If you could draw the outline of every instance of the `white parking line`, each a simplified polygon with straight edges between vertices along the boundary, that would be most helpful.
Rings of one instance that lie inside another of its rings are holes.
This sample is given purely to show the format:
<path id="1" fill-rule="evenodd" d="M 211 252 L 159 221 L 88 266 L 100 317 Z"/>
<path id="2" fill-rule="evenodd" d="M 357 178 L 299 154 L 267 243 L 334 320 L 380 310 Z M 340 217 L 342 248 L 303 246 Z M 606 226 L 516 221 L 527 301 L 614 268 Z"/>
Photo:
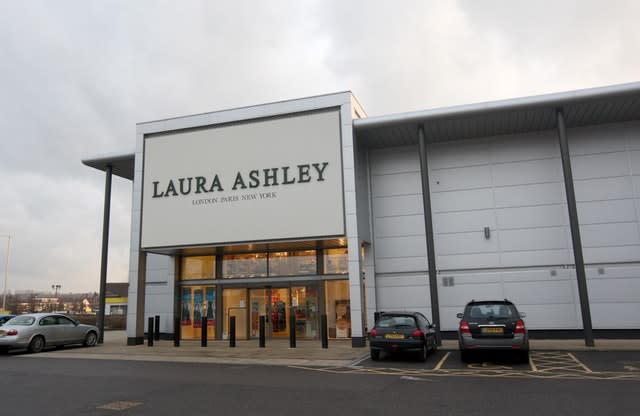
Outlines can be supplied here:
<path id="1" fill-rule="evenodd" d="M 451 353 L 449 352 L 448 351 L 438 363 L 434 369 L 435 370 L 440 370 L 444 363 L 447 359 Z"/>

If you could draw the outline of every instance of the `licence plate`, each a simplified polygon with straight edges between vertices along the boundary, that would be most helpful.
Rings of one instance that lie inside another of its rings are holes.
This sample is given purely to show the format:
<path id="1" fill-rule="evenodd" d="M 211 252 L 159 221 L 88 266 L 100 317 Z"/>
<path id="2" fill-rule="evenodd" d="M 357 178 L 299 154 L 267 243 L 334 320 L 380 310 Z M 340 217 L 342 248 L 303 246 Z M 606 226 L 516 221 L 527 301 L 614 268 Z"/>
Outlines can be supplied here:
<path id="1" fill-rule="evenodd" d="M 386 339 L 404 339 L 404 335 L 402 334 L 385 334 L 384 337 Z"/>
<path id="2" fill-rule="evenodd" d="M 503 334 L 504 332 L 504 328 L 500 327 L 485 327 L 481 328 L 481 333 L 486 334 Z"/>

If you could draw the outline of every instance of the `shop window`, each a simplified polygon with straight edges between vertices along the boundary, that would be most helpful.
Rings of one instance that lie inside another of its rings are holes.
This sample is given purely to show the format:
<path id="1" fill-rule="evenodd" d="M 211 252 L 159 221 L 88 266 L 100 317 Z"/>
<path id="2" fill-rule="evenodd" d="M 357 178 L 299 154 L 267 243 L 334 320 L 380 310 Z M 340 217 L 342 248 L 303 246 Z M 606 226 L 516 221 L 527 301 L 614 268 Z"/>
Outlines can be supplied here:
<path id="1" fill-rule="evenodd" d="M 327 320 L 328 334 L 330 338 L 351 338 L 351 321 L 350 308 L 349 285 L 348 280 L 338 280 L 336 281 L 329 281 L 325 282 L 325 305 L 327 316 Z"/>
<path id="2" fill-rule="evenodd" d="M 317 269 L 316 250 L 305 250 L 303 251 L 296 251 L 274 252 L 269 254 L 269 276 L 281 276 L 304 275 L 312 275 L 317 274 Z"/>
<path id="3" fill-rule="evenodd" d="M 324 274 L 348 274 L 348 248 L 337 248 L 335 249 L 326 249 L 324 252 Z"/>
<path id="4" fill-rule="evenodd" d="M 228 339 L 229 333 L 230 318 L 235 316 L 236 328 L 236 339 L 247 339 L 247 290 L 243 288 L 241 289 L 223 289 L 223 307 L 224 313 L 223 334 L 223 339 Z"/>
<path id="5" fill-rule="evenodd" d="M 296 308 L 296 333 L 297 337 L 311 339 L 317 338 L 319 334 L 318 309 L 318 290 L 316 286 L 300 286 L 291 288 L 292 305 Z"/>
<path id="6" fill-rule="evenodd" d="M 181 317 L 181 336 L 183 340 L 196 339 L 200 339 L 202 331 L 202 318 L 207 316 L 207 335 L 208 339 L 215 339 L 216 317 L 215 309 L 216 301 L 215 286 L 192 286 L 181 288 Z"/>
<path id="7" fill-rule="evenodd" d="M 267 253 L 252 253 L 250 254 L 246 254 L 224 255 L 223 260 L 222 273 L 224 278 L 258 277 L 267 277 Z"/>
<path id="8" fill-rule="evenodd" d="M 188 257 L 182 257 L 181 272 L 180 280 L 189 280 L 212 279 L 215 277 L 215 256 L 190 256 Z"/>

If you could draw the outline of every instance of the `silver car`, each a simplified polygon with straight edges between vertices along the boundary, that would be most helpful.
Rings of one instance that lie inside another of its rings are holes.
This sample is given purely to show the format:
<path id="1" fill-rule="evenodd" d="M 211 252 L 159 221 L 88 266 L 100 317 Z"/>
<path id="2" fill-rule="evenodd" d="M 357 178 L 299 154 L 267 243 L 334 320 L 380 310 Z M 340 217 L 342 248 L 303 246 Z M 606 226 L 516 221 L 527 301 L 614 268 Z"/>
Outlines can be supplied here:
<path id="1" fill-rule="evenodd" d="M 16 316 L 0 327 L 0 352 L 7 352 L 12 349 L 27 349 L 32 353 L 37 353 L 50 346 L 61 346 L 73 344 L 82 344 L 86 346 L 93 346 L 97 344 L 99 331 L 97 327 L 80 323 L 63 314 L 47 313 L 36 313 Z"/>

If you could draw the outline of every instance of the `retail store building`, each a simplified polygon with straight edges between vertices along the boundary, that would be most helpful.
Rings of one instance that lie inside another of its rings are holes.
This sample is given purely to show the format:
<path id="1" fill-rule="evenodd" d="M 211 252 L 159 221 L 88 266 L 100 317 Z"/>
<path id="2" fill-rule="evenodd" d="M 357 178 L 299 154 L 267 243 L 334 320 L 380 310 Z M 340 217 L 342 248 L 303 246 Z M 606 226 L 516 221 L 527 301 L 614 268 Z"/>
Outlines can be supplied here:
<path id="1" fill-rule="evenodd" d="M 229 317 L 236 316 L 237 338 L 257 338 L 259 317 L 266 316 L 268 336 L 319 337 L 320 315 L 327 314 L 329 338 L 351 338 L 354 346 L 363 345 L 377 310 L 419 310 L 448 332 L 457 329 L 456 315 L 470 299 L 509 298 L 527 313 L 527 326 L 533 330 L 639 331 L 640 307 L 640 82 L 578 91 L 368 118 L 350 91 L 138 124 L 135 152 L 84 159 L 85 164 L 107 172 L 107 199 L 112 174 L 132 180 L 132 225 L 127 328 L 129 344 L 142 343 L 147 316 L 160 316 L 162 334 L 174 334 L 174 318 L 179 318 L 182 339 L 200 339 L 202 316 L 208 317 L 210 339 L 227 339 Z M 289 327 L 292 312 L 296 317 L 296 328 Z"/>

